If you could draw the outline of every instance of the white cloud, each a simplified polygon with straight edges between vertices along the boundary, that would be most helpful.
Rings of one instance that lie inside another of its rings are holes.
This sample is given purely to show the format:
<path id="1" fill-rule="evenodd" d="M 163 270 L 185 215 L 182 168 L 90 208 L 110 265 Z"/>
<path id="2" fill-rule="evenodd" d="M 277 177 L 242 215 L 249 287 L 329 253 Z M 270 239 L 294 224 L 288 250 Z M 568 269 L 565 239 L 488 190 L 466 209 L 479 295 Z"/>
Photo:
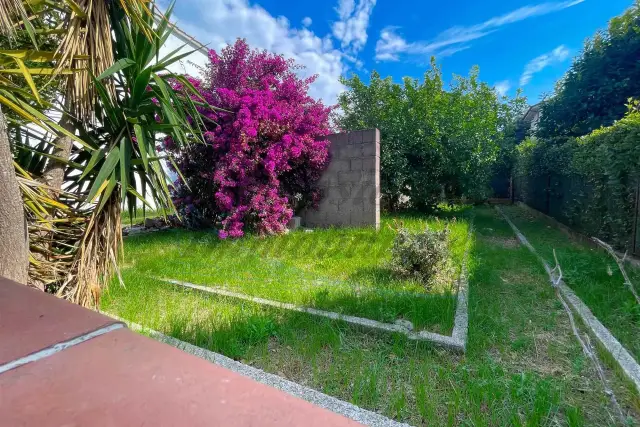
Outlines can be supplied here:
<path id="1" fill-rule="evenodd" d="M 529 83 L 534 75 L 547 67 L 557 63 L 564 62 L 568 57 L 569 59 L 570 51 L 564 45 L 560 45 L 552 51 L 537 57 L 530 61 L 526 66 L 520 80 L 520 86 L 524 86 Z"/>
<path id="2" fill-rule="evenodd" d="M 309 27 L 312 23 L 313 22 L 311 18 L 307 16 L 302 21 L 303 26 L 305 27 Z"/>
<path id="3" fill-rule="evenodd" d="M 376 45 L 376 60 L 383 61 L 399 61 L 399 53 L 404 52 L 410 53 L 415 47 L 410 46 L 406 41 L 406 40 L 396 33 L 397 27 L 387 27 L 381 31 L 380 38 Z"/>
<path id="4" fill-rule="evenodd" d="M 358 0 L 356 5 L 356 0 L 340 0 L 337 9 L 339 20 L 333 24 L 332 29 L 334 37 L 341 43 L 341 47 L 346 50 L 351 54 L 357 54 L 365 45 L 368 37 L 367 32 L 370 17 L 377 0 Z"/>
<path id="5" fill-rule="evenodd" d="M 291 58 L 307 68 L 299 71 L 299 75 L 305 77 L 316 74 L 319 76 L 310 89 L 310 95 L 316 98 L 322 98 L 327 105 L 336 103 L 338 94 L 344 90 L 344 86 L 339 82 L 339 78 L 346 70 L 343 54 L 335 48 L 329 36 L 321 38 L 307 28 L 293 28 L 285 17 L 275 17 L 258 5 L 252 5 L 246 0 L 193 0 L 183 14 L 178 8 L 174 13 L 173 20 L 177 17 L 180 28 L 210 48 L 218 50 L 240 38 L 245 38 L 252 47 L 263 49 Z M 194 53 L 187 60 L 199 64 L 204 64 L 207 58 L 201 53 Z M 172 37 L 165 50 L 170 51 L 182 43 Z M 184 61 L 187 72 L 198 75 L 197 68 Z"/>
<path id="6" fill-rule="evenodd" d="M 396 33 L 397 27 L 388 27 L 382 30 L 380 38 L 376 46 L 376 59 L 382 61 L 399 60 L 399 54 L 418 55 L 449 55 L 469 48 L 472 41 L 479 39 L 499 30 L 503 26 L 531 18 L 548 14 L 572 7 L 584 2 L 586 0 L 569 0 L 557 2 L 547 2 L 536 5 L 528 5 L 499 16 L 491 18 L 481 23 L 469 26 L 458 26 L 452 27 L 442 32 L 432 40 L 428 41 L 407 42 Z"/>
<path id="7" fill-rule="evenodd" d="M 505 96 L 510 89 L 511 88 L 511 84 L 508 80 L 504 80 L 504 81 L 497 82 L 494 87 L 499 96 Z"/>

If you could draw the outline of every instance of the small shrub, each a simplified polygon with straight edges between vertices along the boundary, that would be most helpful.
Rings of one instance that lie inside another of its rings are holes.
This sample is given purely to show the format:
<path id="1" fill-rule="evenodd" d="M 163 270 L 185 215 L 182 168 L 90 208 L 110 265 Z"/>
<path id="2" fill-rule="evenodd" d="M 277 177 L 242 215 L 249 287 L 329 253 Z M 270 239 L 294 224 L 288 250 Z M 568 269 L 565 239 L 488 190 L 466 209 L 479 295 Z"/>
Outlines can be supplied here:
<path id="1" fill-rule="evenodd" d="M 415 278 L 425 284 L 425 286 L 430 286 L 440 270 L 446 268 L 447 261 L 449 257 L 449 253 L 448 240 L 449 232 L 448 228 L 438 231 L 427 228 L 422 232 L 417 233 L 413 233 L 401 227 L 396 235 L 392 249 L 391 269 L 398 274 L 405 277 Z"/>

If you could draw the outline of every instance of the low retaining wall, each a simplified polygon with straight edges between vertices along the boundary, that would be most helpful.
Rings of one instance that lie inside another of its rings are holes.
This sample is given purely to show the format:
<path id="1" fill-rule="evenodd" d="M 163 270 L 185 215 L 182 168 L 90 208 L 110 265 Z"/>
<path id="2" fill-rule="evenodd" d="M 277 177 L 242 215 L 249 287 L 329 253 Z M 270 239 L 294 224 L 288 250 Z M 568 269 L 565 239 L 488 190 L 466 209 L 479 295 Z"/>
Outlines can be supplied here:
<path id="1" fill-rule="evenodd" d="M 379 227 L 380 221 L 380 133 L 378 129 L 373 129 L 329 135 L 331 160 L 330 164 L 318 183 L 323 193 L 323 197 L 317 209 L 308 209 L 300 213 L 303 225 L 309 227 L 352 226 L 350 227 L 371 226 Z"/>

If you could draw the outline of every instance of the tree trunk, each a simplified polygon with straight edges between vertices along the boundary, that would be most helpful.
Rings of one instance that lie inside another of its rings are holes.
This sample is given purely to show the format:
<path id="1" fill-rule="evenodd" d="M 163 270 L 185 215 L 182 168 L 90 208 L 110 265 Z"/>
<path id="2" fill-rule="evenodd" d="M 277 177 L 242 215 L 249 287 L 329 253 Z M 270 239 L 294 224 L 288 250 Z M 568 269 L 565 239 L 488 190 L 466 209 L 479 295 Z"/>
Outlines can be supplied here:
<path id="1" fill-rule="evenodd" d="M 66 163 L 55 159 L 50 159 L 44 171 L 41 181 L 42 182 L 53 189 L 52 192 L 60 192 L 63 183 L 66 167 Z M 55 148 L 53 152 L 54 156 L 67 160 L 69 159 L 73 145 L 72 138 L 62 135 L 54 141 Z M 59 124 L 61 127 L 70 132 L 74 132 L 75 130 L 73 123 L 64 112 Z M 51 194 L 51 196 L 56 196 L 56 194 Z"/>
<path id="2" fill-rule="evenodd" d="M 28 234 L 21 193 L 16 179 L 7 130 L 5 118 L 0 107 L 0 275 L 20 283 L 26 284 L 28 276 L 29 253 L 28 246 Z"/>

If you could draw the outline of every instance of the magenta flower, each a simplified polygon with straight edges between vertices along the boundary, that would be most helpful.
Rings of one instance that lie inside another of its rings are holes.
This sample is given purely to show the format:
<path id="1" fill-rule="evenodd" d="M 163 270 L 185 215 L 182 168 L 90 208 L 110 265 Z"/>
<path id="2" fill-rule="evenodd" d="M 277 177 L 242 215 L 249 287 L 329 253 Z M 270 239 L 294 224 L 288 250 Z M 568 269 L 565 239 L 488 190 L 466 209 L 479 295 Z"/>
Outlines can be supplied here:
<path id="1" fill-rule="evenodd" d="M 204 137 L 205 144 L 193 144 L 179 148 L 170 140 L 164 140 L 164 149 L 172 153 L 187 182 L 178 182 L 174 191 L 174 200 L 187 200 L 187 195 L 199 200 L 197 204 L 189 204 L 189 212 L 181 208 L 182 212 L 187 218 L 206 218 L 208 224 L 219 224 L 220 229 L 218 234 L 221 239 L 242 237 L 248 229 L 261 234 L 282 233 L 294 212 L 308 206 L 316 205 L 321 198 L 316 183 L 327 166 L 329 142 L 324 138 L 331 132 L 329 117 L 332 109 L 308 96 L 308 89 L 314 78 L 300 79 L 295 73 L 296 67 L 293 62 L 265 51 L 251 50 L 243 39 L 219 52 L 209 50 L 209 63 L 203 80 L 187 77 L 207 102 L 224 110 L 199 109 L 207 127 Z"/>

